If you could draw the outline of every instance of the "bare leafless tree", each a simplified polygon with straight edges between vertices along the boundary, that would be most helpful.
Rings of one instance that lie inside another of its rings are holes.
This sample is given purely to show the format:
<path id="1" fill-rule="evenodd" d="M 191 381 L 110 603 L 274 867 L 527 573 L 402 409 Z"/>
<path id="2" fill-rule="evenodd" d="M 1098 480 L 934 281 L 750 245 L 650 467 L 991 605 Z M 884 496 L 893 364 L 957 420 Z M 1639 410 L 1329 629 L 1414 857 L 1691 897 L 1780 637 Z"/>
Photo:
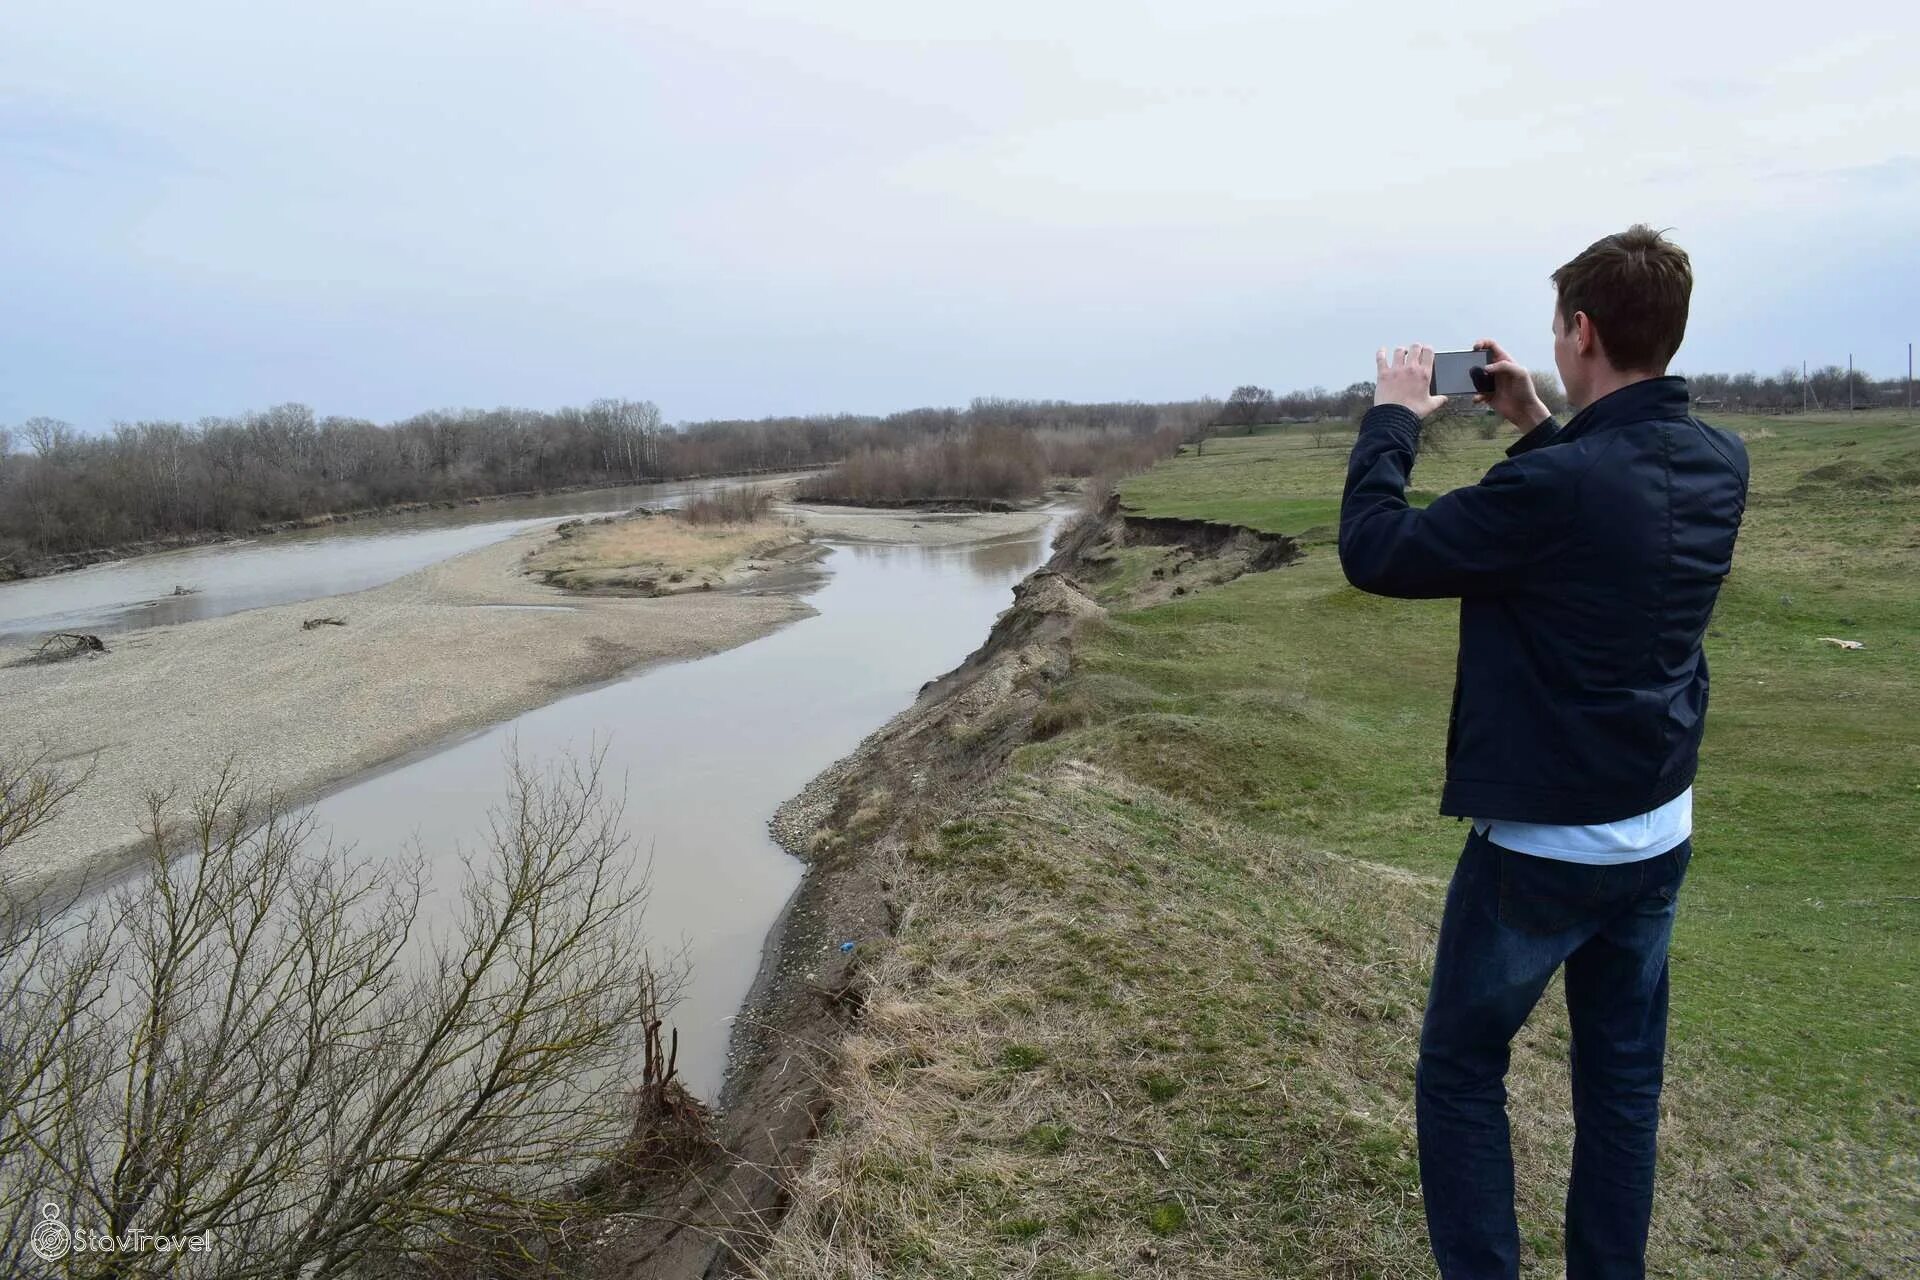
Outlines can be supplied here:
<path id="1" fill-rule="evenodd" d="M 1538 395 L 1552 413 L 1561 414 L 1567 411 L 1568 403 L 1557 374 L 1549 370 L 1534 370 L 1531 375 Z"/>
<path id="2" fill-rule="evenodd" d="M 85 781 L 86 773 L 59 768 L 44 751 L 15 750 L 0 752 L 0 884 L 4 884 L 5 857 L 8 850 L 26 839 L 52 818 L 73 796 Z"/>
<path id="3" fill-rule="evenodd" d="M 431 932 L 418 857 L 379 858 L 317 845 L 311 817 L 250 793 L 230 769 L 191 799 L 184 821 L 168 822 L 173 797 L 150 797 L 145 877 L 77 909 L 14 911 L 0 956 L 0 1273 L 48 1274 L 28 1247 L 46 1202 L 79 1228 L 178 1237 L 211 1232 L 211 1252 L 74 1253 L 55 1274 L 318 1278 L 416 1267 L 422 1259 L 499 1254 L 491 1270 L 539 1256 L 563 1224 L 594 1212 L 568 1189 L 617 1158 L 638 1132 L 628 1080 L 684 985 L 685 966 L 647 955 L 640 927 L 647 877 L 632 873 L 615 806 L 603 798 L 598 757 L 537 769 L 515 760 L 485 847 L 470 857 L 457 901 L 441 905 L 449 927 Z M 40 765 L 0 773 L 0 853 L 27 835 L 64 796 L 59 775 Z"/>
<path id="4" fill-rule="evenodd" d="M 1228 398 L 1220 414 L 1220 425 L 1242 427 L 1249 436 L 1256 425 L 1271 420 L 1276 410 L 1275 398 L 1270 390 L 1253 384 L 1247 384 L 1235 388 Z"/>

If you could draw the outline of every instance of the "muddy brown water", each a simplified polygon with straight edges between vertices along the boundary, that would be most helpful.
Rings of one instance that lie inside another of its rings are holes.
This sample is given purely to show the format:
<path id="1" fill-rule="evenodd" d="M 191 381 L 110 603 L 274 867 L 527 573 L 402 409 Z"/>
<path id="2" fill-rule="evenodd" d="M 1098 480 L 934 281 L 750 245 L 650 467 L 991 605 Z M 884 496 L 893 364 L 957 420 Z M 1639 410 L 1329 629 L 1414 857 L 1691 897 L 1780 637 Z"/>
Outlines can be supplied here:
<path id="1" fill-rule="evenodd" d="M 367 854 L 418 852 L 426 877 L 411 947 L 445 935 L 454 922 L 466 873 L 463 855 L 485 850 L 489 815 L 504 799 L 507 763 L 514 753 L 533 765 L 602 750 L 605 791 L 624 800 L 621 825 L 633 871 L 648 875 L 644 937 L 635 939 L 635 952 L 685 957 L 690 977 L 670 1021 L 679 1031 L 679 1069 L 687 1087 L 710 1102 L 719 1099 L 727 1068 L 731 1027 L 758 970 L 769 933 L 807 869 L 772 840 L 767 825 L 779 805 L 913 700 L 923 683 L 959 664 L 985 637 L 1019 580 L 1043 562 L 1064 516 L 1058 513 L 1027 535 L 939 546 L 829 541 L 820 581 L 805 594 L 817 613 L 747 644 L 706 657 L 647 667 L 364 776 L 315 803 L 316 837 Z"/>
<path id="2" fill-rule="evenodd" d="M 443 560 L 497 542 L 560 517 L 605 514 L 642 506 L 673 507 L 702 492 L 741 483 L 770 484 L 782 477 L 675 482 L 490 502 L 365 520 L 108 562 L 66 573 L 0 585 L 0 645 L 25 643 L 55 631 L 74 630 L 105 635 L 226 615 L 233 612 L 368 589 Z"/>

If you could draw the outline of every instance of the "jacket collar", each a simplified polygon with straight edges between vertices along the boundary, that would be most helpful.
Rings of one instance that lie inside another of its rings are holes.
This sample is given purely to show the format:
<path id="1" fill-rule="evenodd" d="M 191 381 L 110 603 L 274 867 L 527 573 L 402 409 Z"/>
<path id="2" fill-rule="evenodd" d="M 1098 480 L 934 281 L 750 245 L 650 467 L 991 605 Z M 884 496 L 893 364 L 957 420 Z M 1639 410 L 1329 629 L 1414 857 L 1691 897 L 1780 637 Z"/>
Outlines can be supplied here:
<path id="1" fill-rule="evenodd" d="M 1569 422 L 1557 438 L 1564 439 L 1574 435 L 1633 422 L 1686 418 L 1690 410 L 1690 396 L 1685 378 L 1677 375 L 1667 375 L 1638 381 L 1619 388 L 1584 407 Z"/>

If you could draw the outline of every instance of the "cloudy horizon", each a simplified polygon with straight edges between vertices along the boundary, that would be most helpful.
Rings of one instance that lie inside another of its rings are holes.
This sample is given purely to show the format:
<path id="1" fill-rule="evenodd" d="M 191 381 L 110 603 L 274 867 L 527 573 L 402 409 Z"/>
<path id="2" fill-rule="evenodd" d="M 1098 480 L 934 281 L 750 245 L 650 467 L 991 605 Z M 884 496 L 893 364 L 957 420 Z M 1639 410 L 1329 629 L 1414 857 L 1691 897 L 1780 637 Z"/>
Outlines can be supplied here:
<path id="1" fill-rule="evenodd" d="M 1920 21 L 1908 7 L 1864 5 L 1828 33 L 1807 29 L 1805 7 L 1758 6 L 1737 23 L 1667 5 L 1557 5 L 1552 13 L 1452 15 L 1426 5 L 1049 5 L 986 0 L 958 14 L 883 4 L 745 0 L 719 12 L 658 12 L 616 0 L 340 3 L 292 14 L 225 0 L 14 6 L 0 20 L 0 196 L 10 247 L 0 268 L 0 425 L 45 413 L 95 430 L 114 420 L 200 418 L 299 400 L 320 412 L 388 420 L 437 407 L 577 404 L 602 395 L 655 400 L 670 420 L 907 408 L 987 396 L 1156 401 L 1226 394 L 1236 383 L 1337 387 L 1369 376 L 1375 346 L 1415 338 L 1444 348 L 1499 337 L 1524 361 L 1548 367 L 1549 271 L 1597 236 L 1642 219 L 1670 229 L 1696 263 L 1693 317 L 1678 369 L 1773 372 L 1804 360 L 1901 375 L 1920 285 L 1920 83 L 1910 72 Z"/>

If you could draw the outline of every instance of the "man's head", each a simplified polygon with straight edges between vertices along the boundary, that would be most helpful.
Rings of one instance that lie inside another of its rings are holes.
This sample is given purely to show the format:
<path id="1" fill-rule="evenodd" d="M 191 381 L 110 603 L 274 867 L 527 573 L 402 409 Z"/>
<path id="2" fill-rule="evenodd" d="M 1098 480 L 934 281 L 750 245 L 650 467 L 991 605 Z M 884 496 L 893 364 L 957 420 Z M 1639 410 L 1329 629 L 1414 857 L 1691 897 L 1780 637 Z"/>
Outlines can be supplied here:
<path id="1" fill-rule="evenodd" d="M 1637 224 L 1625 231 L 1601 238 L 1551 275 L 1558 293 L 1553 322 L 1555 360 L 1563 385 L 1572 404 L 1580 407 L 1628 383 L 1664 374 L 1685 333 L 1692 282 L 1691 264 L 1685 251 L 1645 224 Z"/>

